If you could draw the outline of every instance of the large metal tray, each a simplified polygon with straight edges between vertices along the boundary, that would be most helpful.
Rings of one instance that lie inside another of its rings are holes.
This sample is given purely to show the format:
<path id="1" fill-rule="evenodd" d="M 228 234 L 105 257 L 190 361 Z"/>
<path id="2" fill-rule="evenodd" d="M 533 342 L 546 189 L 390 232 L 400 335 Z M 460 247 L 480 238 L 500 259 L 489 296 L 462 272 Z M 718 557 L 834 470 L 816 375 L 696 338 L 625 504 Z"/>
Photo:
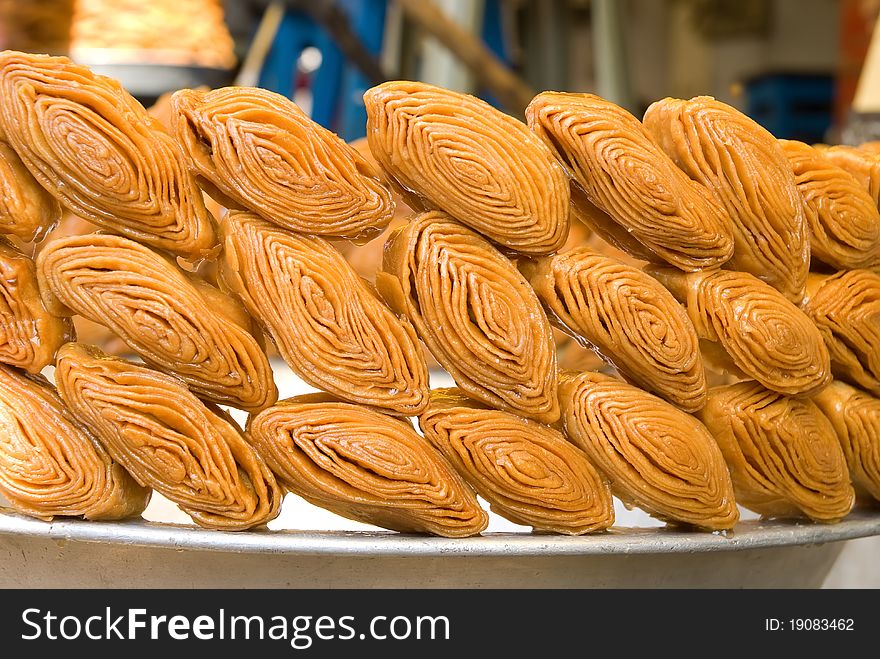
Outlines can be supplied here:
<path id="1" fill-rule="evenodd" d="M 710 534 L 670 528 L 615 528 L 603 534 L 575 537 L 522 533 L 488 533 L 476 538 L 448 539 L 385 532 L 265 530 L 240 533 L 209 531 L 189 526 L 141 521 L 102 523 L 74 520 L 43 522 L 0 508 L 0 585 L 27 587 L 567 587 L 820 587 L 847 540 L 880 534 L 880 512 L 856 512 L 837 525 L 754 520 L 741 522 L 732 534 Z"/>

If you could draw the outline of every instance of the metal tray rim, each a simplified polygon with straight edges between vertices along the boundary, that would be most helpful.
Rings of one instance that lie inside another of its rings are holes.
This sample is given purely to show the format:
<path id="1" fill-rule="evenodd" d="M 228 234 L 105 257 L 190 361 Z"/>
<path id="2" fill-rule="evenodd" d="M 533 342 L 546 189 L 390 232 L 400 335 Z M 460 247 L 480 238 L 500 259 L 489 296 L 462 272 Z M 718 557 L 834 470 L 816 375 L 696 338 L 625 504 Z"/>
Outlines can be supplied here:
<path id="1" fill-rule="evenodd" d="M 487 533 L 479 537 L 454 539 L 387 532 L 327 532 L 267 529 L 244 532 L 224 532 L 183 525 L 135 520 L 120 522 L 93 522 L 75 519 L 57 519 L 51 522 L 30 518 L 6 508 L 0 508 L 0 536 L 25 536 L 51 539 L 61 546 L 67 542 L 75 542 L 244 554 L 272 554 L 382 557 L 395 556 L 441 556 L 495 557 L 633 554 L 669 554 L 734 551 L 802 545 L 806 546 L 880 535 L 880 511 L 857 511 L 838 524 L 824 525 L 801 521 L 741 521 L 734 532 L 726 534 L 697 532 L 672 528 L 637 528 L 615 527 L 604 533 L 575 537 L 532 533 Z"/>

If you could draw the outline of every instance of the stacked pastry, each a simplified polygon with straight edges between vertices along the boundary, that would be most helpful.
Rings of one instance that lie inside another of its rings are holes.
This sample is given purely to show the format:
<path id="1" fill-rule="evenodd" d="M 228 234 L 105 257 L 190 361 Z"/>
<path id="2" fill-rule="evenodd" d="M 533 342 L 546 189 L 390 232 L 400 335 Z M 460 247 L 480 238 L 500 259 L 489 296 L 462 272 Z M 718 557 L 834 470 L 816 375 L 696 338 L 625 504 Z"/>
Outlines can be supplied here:
<path id="1" fill-rule="evenodd" d="M 181 148 L 117 82 L 64 59 L 5 51 L 0 54 L 0 131 L 33 176 L 65 208 L 92 223 L 144 243 L 190 259 L 200 259 L 210 255 L 217 245 L 212 223 L 193 176 L 187 172 Z"/>
<path id="2" fill-rule="evenodd" d="M 281 495 L 274 478 L 233 427 L 225 428 L 197 397 L 257 410 L 275 401 L 276 393 L 268 360 L 245 312 L 226 295 L 185 273 L 173 260 L 175 255 L 196 261 L 218 253 L 214 225 L 178 145 L 119 84 L 65 59 L 8 52 L 0 53 L 0 85 L 5 89 L 0 107 L 0 132 L 8 146 L 0 147 L 4 191 L 3 231 L 21 242 L 41 238 L 58 220 L 61 210 L 119 235 L 89 233 L 51 240 L 39 247 L 38 263 L 4 243 L 0 248 L 3 287 L 1 360 L 6 364 L 3 406 L 10 431 L 1 451 L 4 494 L 16 508 L 42 516 L 73 515 L 95 519 L 133 516 L 143 511 L 153 487 L 177 502 L 200 524 L 239 529 L 263 524 L 278 513 Z M 141 366 L 134 376 L 73 378 L 70 364 L 109 365 L 73 343 L 72 315 L 108 326 L 150 365 L 173 376 Z M 35 373 L 54 363 L 60 398 L 47 383 L 27 379 L 10 366 Z M 151 378 L 169 378 L 165 387 L 149 385 Z M 181 446 L 193 452 L 187 459 Z"/>
<path id="3" fill-rule="evenodd" d="M 793 171 L 780 145 L 770 133 L 734 108 L 708 97 L 698 97 L 687 101 L 669 98 L 653 103 L 645 113 L 644 126 L 662 148 L 692 180 L 702 185 L 726 211 L 727 223 L 733 232 L 734 250 L 727 267 L 754 275 L 778 290 L 788 299 L 798 304 L 802 298 L 809 265 L 809 234 Z"/>
<path id="4" fill-rule="evenodd" d="M 398 531 L 458 537 L 480 534 L 489 522 L 478 495 L 501 517 L 542 531 L 569 534 L 600 532 L 614 523 L 612 496 L 669 523 L 709 530 L 731 530 L 739 519 L 738 503 L 766 516 L 803 516 L 826 524 L 846 517 L 855 499 L 880 495 L 879 393 L 880 216 L 869 150 L 825 148 L 778 140 L 733 108 L 708 98 L 658 101 L 641 120 L 596 95 L 544 92 L 532 100 L 523 123 L 472 97 L 418 82 L 388 82 L 366 92 L 367 140 L 359 151 L 313 122 L 288 99 L 260 89 L 180 90 L 170 99 L 166 129 L 117 84 L 65 59 L 7 52 L 0 55 L 0 181 L 6 190 L 0 228 L 16 245 L 0 243 L 0 410 L 10 432 L 0 447 L 0 493 L 26 514 L 115 518 L 139 514 L 154 489 L 207 528 L 242 530 L 264 525 L 277 515 L 286 491 L 343 516 Z M 77 341 L 71 319 L 104 326 L 144 362 L 134 364 Z M 278 401 L 266 339 L 297 376 L 322 393 Z M 32 259 L 26 245 L 55 225 L 62 209 L 101 229 L 52 234 Z M 577 371 L 558 369 L 556 332 L 580 352 Z M 431 391 L 426 353 L 455 380 L 456 388 Z M 57 391 L 34 375 L 53 364 Z M 243 430 L 220 405 L 250 414 Z M 226 210 L 216 219 L 204 204 L 203 191 Z M 357 260 L 359 245 L 371 240 L 368 259 Z"/>
<path id="5" fill-rule="evenodd" d="M 706 384 L 697 334 L 691 321 L 672 295 L 655 279 L 636 268 L 584 247 L 521 264 L 521 268 L 559 327 L 576 339 L 584 341 L 615 366 L 624 377 L 687 411 L 697 411 L 706 401 Z"/>
<path id="6" fill-rule="evenodd" d="M 181 90 L 173 95 L 171 121 L 176 136 L 185 151 L 190 169 L 200 177 L 208 192 L 228 208 L 245 208 L 284 228 L 304 233 L 358 239 L 374 238 L 390 220 L 394 208 L 390 194 L 379 179 L 379 175 L 359 153 L 341 141 L 336 135 L 312 122 L 293 102 L 275 93 L 259 89 L 230 87 L 211 91 Z"/>
<path id="7" fill-rule="evenodd" d="M 468 394 L 491 405 L 549 423 L 558 420 L 555 354 L 550 327 L 535 293 L 509 260 L 480 235 L 439 211 L 430 211 L 417 216 L 390 236 L 386 245 L 382 270 L 377 276 L 377 287 L 392 309 L 407 316 L 439 363 Z"/>
<path id="8" fill-rule="evenodd" d="M 880 339 L 880 276 L 868 270 L 851 270 L 829 275 L 814 274 L 809 281 L 809 295 L 804 308 L 820 332 L 830 352 L 832 370 L 837 378 L 848 381 L 876 395 L 880 395 L 880 355 L 877 351 Z"/>
<path id="9" fill-rule="evenodd" d="M 139 485 L 109 453 L 88 428 L 78 423 L 69 412 L 50 383 L 40 376 L 29 376 L 12 367 L 0 364 L 0 492 L 16 509 L 39 518 L 50 519 L 56 516 L 81 516 L 87 519 L 120 519 L 138 515 L 145 509 L 150 497 L 150 490 Z"/>
<path id="10" fill-rule="evenodd" d="M 488 519 L 472 492 L 440 454 L 416 434 L 409 422 L 384 415 L 361 406 L 337 400 L 321 393 L 288 399 L 251 417 L 247 427 L 251 443 L 290 490 L 310 501 L 346 517 L 401 531 L 422 531 L 450 537 L 474 536 L 486 528 Z"/>
<path id="11" fill-rule="evenodd" d="M 37 374 L 45 367 L 53 363 L 56 351 L 65 342 L 72 338 L 72 328 L 69 320 L 51 314 L 41 299 L 34 261 L 0 238 L 0 362 L 20 368 L 30 373 Z"/>
<path id="12" fill-rule="evenodd" d="M 68 317 L 74 315 L 108 327 L 145 361 L 145 367 L 110 358 L 91 348 L 70 344 L 57 351 L 56 380 L 70 412 L 141 486 L 158 490 L 205 527 L 238 530 L 264 524 L 277 515 L 283 492 L 263 460 L 217 403 L 257 412 L 276 402 L 277 394 L 260 329 L 266 329 L 294 370 L 310 382 L 354 401 L 335 419 L 342 424 L 365 405 L 392 414 L 413 416 L 427 405 L 427 368 L 412 327 L 389 310 L 327 240 L 291 230 L 362 240 L 380 232 L 394 211 L 391 196 L 369 164 L 335 136 L 311 122 L 290 101 L 261 90 L 182 91 L 170 104 L 177 142 L 116 84 L 66 60 L 6 52 L 0 62 L 0 79 L 9 91 L 24 85 L 43 107 L 59 106 L 46 122 L 28 104 L 4 103 L 0 127 L 20 160 L 9 167 L 19 184 L 46 188 L 44 208 L 9 205 L 18 216 L 9 233 L 35 232 L 55 220 L 50 211 L 58 205 L 111 232 L 57 237 L 40 249 L 37 266 L 4 251 L 16 289 L 9 313 L 8 360 L 34 371 L 51 362 L 59 345 L 70 338 Z M 166 252 L 193 260 L 218 254 L 218 229 L 204 209 L 196 177 L 226 205 L 243 208 L 224 219 L 223 291 L 181 268 Z M 486 519 L 465 485 L 451 506 L 464 505 L 465 531 L 448 528 L 453 536 L 480 532 Z M 387 438 L 371 424 L 365 430 L 365 454 L 379 450 Z M 426 463 L 439 462 L 441 496 L 447 489 L 445 459 L 429 446 Z M 62 136 L 73 134 L 86 148 L 76 159 L 63 149 Z M 427 497 L 425 515 L 442 514 L 444 502 Z M 392 433 L 389 455 L 413 443 Z M 323 487 L 329 488 L 336 476 L 328 472 Z M 335 492 L 321 499 L 333 507 Z M 443 524 L 427 527 L 443 534 Z M 33 141 L 34 127 L 43 132 Z"/>
<path id="13" fill-rule="evenodd" d="M 686 270 L 721 265 L 732 257 L 733 237 L 722 207 L 698 184 L 688 179 L 662 151 L 639 121 L 623 109 L 594 95 L 544 92 L 535 98 L 526 110 L 529 126 L 554 152 L 558 159 L 565 164 L 575 183 L 585 193 L 579 204 L 586 208 L 580 217 L 587 219 L 591 227 L 625 250 L 659 259 Z"/>
<path id="14" fill-rule="evenodd" d="M 848 514 L 853 504 L 854 491 L 850 481 L 845 458 L 831 422 L 811 400 L 788 397 L 768 390 L 756 382 L 743 381 L 738 383 L 713 389 L 700 417 L 713 433 L 730 468 L 738 499 L 741 504 L 767 516 L 796 516 L 803 514 L 816 521 L 825 522 L 838 521 Z"/>
<path id="15" fill-rule="evenodd" d="M 123 237 L 103 234 L 88 234 L 54 240 L 40 251 L 37 261 L 38 275 L 46 304 L 59 316 L 75 313 L 108 326 L 148 363 L 179 377 L 206 399 L 244 409 L 262 409 L 276 400 L 277 394 L 268 360 L 250 326 L 250 319 L 234 300 L 203 282 L 190 280 L 175 264 L 149 248 Z"/>
<path id="16" fill-rule="evenodd" d="M 0 233 L 13 235 L 27 242 L 38 240 L 55 226 L 61 215 L 60 206 L 53 196 L 38 184 L 14 150 L 6 142 L 0 141 L 0 197 Z"/>
<path id="17" fill-rule="evenodd" d="M 821 149 L 821 153 L 826 160 L 853 176 L 865 192 L 867 192 L 874 201 L 875 205 L 880 205 L 880 154 L 867 150 L 845 146 L 833 146 L 833 147 Z"/>
<path id="18" fill-rule="evenodd" d="M 402 190 L 408 204 L 417 210 L 439 209 L 506 249 L 528 254 L 543 254 L 555 251 L 563 245 L 568 233 L 569 189 L 565 174 L 549 149 L 531 134 L 526 126 L 479 99 L 422 83 L 399 81 L 383 84 L 368 90 L 364 97 L 367 110 L 367 137 L 371 151 L 393 184 Z"/>
<path id="19" fill-rule="evenodd" d="M 739 517 L 730 476 L 719 448 L 709 431 L 696 419 L 643 390 L 602 374 L 588 372 L 565 376 L 560 389 L 564 428 L 570 439 L 590 456 L 610 479 L 613 493 L 625 503 L 636 506 L 661 519 L 712 530 L 732 529 Z"/>
<path id="20" fill-rule="evenodd" d="M 831 422 L 841 443 L 847 466 L 857 495 L 869 499 L 880 501 L 880 400 L 868 393 L 842 381 L 835 381 L 815 398 L 815 402 Z"/>
<path id="21" fill-rule="evenodd" d="M 666 99 L 650 107 L 642 122 L 615 105 L 593 95 L 546 92 L 535 97 L 527 112 L 529 126 L 553 151 L 571 177 L 573 211 L 600 236 L 628 255 L 628 260 L 582 245 L 553 256 L 519 261 L 555 324 L 595 351 L 638 389 L 597 373 L 565 374 L 560 391 L 564 428 L 610 479 L 614 495 L 663 519 L 710 528 L 730 528 L 737 520 L 734 498 L 766 515 L 805 515 L 831 522 L 845 515 L 853 501 L 845 495 L 849 479 L 833 459 L 828 488 L 840 494 L 828 511 L 815 513 L 808 507 L 752 505 L 747 480 L 727 475 L 736 468 L 734 445 L 760 441 L 757 429 L 718 437 L 725 419 L 734 424 L 734 408 L 716 404 L 708 417 L 702 407 L 720 396 L 718 388 L 707 389 L 707 381 L 754 379 L 789 405 L 823 390 L 832 378 L 831 358 L 821 331 L 799 305 L 804 296 L 812 244 L 817 261 L 836 267 L 873 263 L 876 256 L 876 207 L 856 179 L 808 147 L 781 143 L 747 117 L 712 98 Z M 799 451 L 792 434 L 780 432 L 781 451 Z M 719 423 L 708 428 L 682 410 Z M 754 416 L 758 410 L 747 407 L 735 413 Z M 652 262 L 642 269 L 631 258 Z M 697 464 L 703 481 L 693 478 Z M 810 468 L 794 463 L 793 472 Z"/>
<path id="22" fill-rule="evenodd" d="M 582 451 L 566 440 L 559 431 L 511 413 L 489 408 L 469 398 L 457 389 L 439 389 L 432 392 L 431 402 L 418 421 L 427 439 L 448 458 L 456 470 L 490 504 L 493 511 L 512 521 L 542 530 L 568 534 L 576 534 L 605 529 L 613 523 L 614 517 L 610 490 L 606 481 Z"/>
<path id="23" fill-rule="evenodd" d="M 140 485 L 154 489 L 176 503 L 200 525 L 209 528 L 239 530 L 261 525 L 276 517 L 280 509 L 282 493 L 272 473 L 229 416 L 216 407 L 201 401 L 176 377 L 104 354 L 96 349 L 69 342 L 59 351 L 56 364 L 56 382 L 60 396 L 76 419 L 94 432 L 113 459 L 123 466 Z"/>
<path id="24" fill-rule="evenodd" d="M 802 142 L 779 140 L 791 164 L 802 199 L 810 235 L 811 258 L 836 270 L 843 269 L 874 268 L 880 265 L 880 215 L 876 201 L 855 177 L 823 156 L 822 152 Z"/>

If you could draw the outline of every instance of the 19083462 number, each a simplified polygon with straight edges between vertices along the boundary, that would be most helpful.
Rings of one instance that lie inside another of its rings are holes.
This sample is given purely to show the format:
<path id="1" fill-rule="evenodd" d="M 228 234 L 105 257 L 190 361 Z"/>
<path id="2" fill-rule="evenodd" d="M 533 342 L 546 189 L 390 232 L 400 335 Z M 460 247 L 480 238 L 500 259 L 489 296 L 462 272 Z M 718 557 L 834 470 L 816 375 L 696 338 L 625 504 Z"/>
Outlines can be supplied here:
<path id="1" fill-rule="evenodd" d="M 765 631 L 854 631 L 854 619 L 850 618 L 791 618 L 787 620 L 783 620 L 776 618 L 765 618 Z"/>

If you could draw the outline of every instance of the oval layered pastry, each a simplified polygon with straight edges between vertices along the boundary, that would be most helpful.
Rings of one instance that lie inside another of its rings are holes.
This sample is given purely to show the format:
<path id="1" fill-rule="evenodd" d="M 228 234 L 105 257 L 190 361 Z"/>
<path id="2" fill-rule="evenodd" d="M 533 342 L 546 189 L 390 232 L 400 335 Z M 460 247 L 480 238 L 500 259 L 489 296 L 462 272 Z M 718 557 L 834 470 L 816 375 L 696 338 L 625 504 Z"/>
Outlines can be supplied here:
<path id="1" fill-rule="evenodd" d="M 247 325 L 248 316 L 234 300 L 208 285 L 191 280 L 173 263 L 146 247 L 120 236 L 90 234 L 55 239 L 38 254 L 37 265 L 40 288 L 48 308 L 58 315 L 77 314 L 108 327 L 149 364 L 180 377 L 200 396 L 212 401 L 248 410 L 262 409 L 277 400 L 277 392 L 267 356 Z"/>
<path id="2" fill-rule="evenodd" d="M 191 168 L 221 193 L 218 199 L 223 204 L 226 198 L 285 228 L 312 234 L 361 239 L 374 238 L 390 220 L 394 210 L 391 194 L 380 180 L 381 174 L 353 149 L 334 134 L 311 120 L 291 100 L 268 90 L 245 87 L 228 87 L 209 91 L 187 89 L 176 92 L 172 98 L 172 118 L 174 131 L 187 154 Z"/>
<path id="3" fill-rule="evenodd" d="M 811 400 L 790 398 L 768 390 L 754 381 L 743 381 L 731 385 L 710 389 L 708 403 L 698 415 L 716 438 L 730 468 L 738 503 L 767 517 L 807 516 L 817 522 L 837 522 L 849 513 L 854 503 L 854 491 L 849 479 L 845 458 L 831 423 Z"/>
<path id="4" fill-rule="evenodd" d="M 866 495 L 880 502 L 880 399 L 846 383 L 836 380 L 813 399 L 819 408 L 832 424 L 842 447 L 852 482 L 858 495 Z"/>
<path id="5" fill-rule="evenodd" d="M 581 448 L 610 480 L 613 494 L 629 505 L 634 505 L 662 520 L 687 524 L 710 530 L 732 529 L 739 517 L 729 473 L 715 440 L 698 420 L 662 400 L 638 388 L 602 374 L 586 372 L 563 377 L 560 382 L 560 401 L 565 432 L 576 445 Z"/>
<path id="6" fill-rule="evenodd" d="M 93 347 L 70 343 L 59 350 L 55 375 L 59 394 L 75 417 L 97 436 L 109 454 L 141 484 L 152 488 L 175 503 L 201 527 L 226 530 L 243 530 L 263 525 L 278 515 L 283 493 L 269 469 L 247 442 L 231 417 L 215 406 L 206 405 L 193 395 L 180 379 L 106 354 Z"/>
<path id="7" fill-rule="evenodd" d="M 603 530 L 613 524 L 614 514 L 611 493 L 606 479 L 598 473 L 585 454 L 555 429 L 510 413 L 487 408 L 471 400 L 458 389 L 432 390 L 430 405 L 418 419 L 425 436 L 450 462 L 456 470 L 490 505 L 492 511 L 513 522 L 546 531 L 574 535 Z"/>
<path id="8" fill-rule="evenodd" d="M 428 533 L 448 537 L 464 537 L 479 534 L 488 525 L 488 516 L 480 507 L 474 494 L 437 450 L 417 434 L 407 421 L 387 416 L 358 405 L 339 401 L 325 394 L 310 394 L 282 401 L 250 418 L 247 427 L 249 440 L 288 489 L 312 503 L 347 518 L 398 531 Z"/>
<path id="9" fill-rule="evenodd" d="M 869 194 L 876 206 L 880 207 L 880 153 L 875 153 L 855 147 L 842 145 L 838 145 L 821 149 L 820 153 L 824 158 L 853 176 L 865 192 Z"/>
<path id="10" fill-rule="evenodd" d="M 727 212 L 733 227 L 734 252 L 726 267 L 752 274 L 773 286 L 792 302 L 799 303 L 803 296 L 810 258 L 809 231 L 792 169 L 776 139 L 757 123 L 734 108 L 709 97 L 702 96 L 687 100 L 667 98 L 653 103 L 644 115 L 644 125 L 670 157 L 694 180 L 706 186 Z"/>
<path id="11" fill-rule="evenodd" d="M 520 263 L 520 267 L 549 312 L 550 318 L 567 333 L 593 348 L 627 379 L 689 412 L 699 409 L 705 403 L 706 383 L 697 334 L 687 314 L 675 298 L 657 281 L 642 271 L 584 246 L 560 254 Z"/>
<path id="12" fill-rule="evenodd" d="M 79 516 L 93 520 L 115 520 L 139 515 L 147 507 L 151 491 L 138 485 L 87 430 L 73 419 L 52 386 L 41 376 L 29 376 L 11 367 L 0 365 L 0 492 L 14 508 L 28 515 L 46 519 L 58 516 Z"/>
<path id="13" fill-rule="evenodd" d="M 721 265 L 730 258 L 733 250 L 733 239 L 729 222 L 719 204 L 700 186 L 683 174 L 653 140 L 638 120 L 622 108 L 595 95 L 554 92 L 544 92 L 535 97 L 526 110 L 528 125 L 553 151 L 585 193 L 587 198 L 656 257 L 685 270 Z M 602 222 L 590 221 L 591 226 L 605 235 L 609 228 Z M 580 218 L 596 218 L 596 213 L 579 213 Z"/>
<path id="14" fill-rule="evenodd" d="M 880 397 L 880 275 L 862 269 L 842 272 L 827 277 L 812 275 L 808 287 L 809 296 L 804 307 L 807 314 L 818 328 L 831 356 L 831 366 L 835 377 L 848 381 Z"/>
<path id="15" fill-rule="evenodd" d="M 749 378 L 756 380 L 769 389 L 788 395 L 811 396 L 827 385 L 831 378 L 831 367 L 828 350 L 819 331 L 808 316 L 775 289 L 748 273 L 725 271 L 710 271 L 698 273 L 683 273 L 667 268 L 648 267 L 647 272 L 663 283 L 686 308 L 700 338 L 723 349 L 707 351 L 706 355 L 715 357 L 713 365 L 726 369 L 732 367 Z"/>
<path id="16" fill-rule="evenodd" d="M 594 236 L 590 240 L 590 246 L 600 252 L 607 251 L 628 262 L 647 261 L 658 261 L 656 255 L 619 224 L 606 212 L 594 204 L 584 190 L 573 179 L 570 187 L 571 197 L 570 209 L 572 225 L 583 225 Z M 570 238 L 561 251 L 565 251 L 573 245 Z"/>
<path id="17" fill-rule="evenodd" d="M 880 265 L 880 214 L 876 202 L 851 174 L 833 164 L 818 150 L 802 142 L 780 139 L 781 145 L 793 169 L 810 231 L 811 257 L 835 269 L 871 268 Z"/>
<path id="18" fill-rule="evenodd" d="M 31 373 L 38 373 L 45 367 L 52 363 L 57 349 L 64 343 L 74 338 L 71 320 L 54 316 L 47 311 L 39 291 L 35 266 L 32 260 L 0 238 L 0 362 L 20 367 Z"/>
<path id="19" fill-rule="evenodd" d="M 36 180 L 64 206 L 92 223 L 189 259 L 210 257 L 217 248 L 211 219 L 193 177 L 186 170 L 182 151 L 175 141 L 116 80 L 94 74 L 88 69 L 65 58 L 6 51 L 0 54 L 0 130 Z"/>
<path id="20" fill-rule="evenodd" d="M 393 81 L 374 87 L 363 96 L 367 111 L 367 135 L 371 151 L 384 170 L 400 186 L 425 199 L 423 206 L 441 209 L 501 246 L 526 254 L 543 254 L 555 251 L 565 243 L 569 227 L 569 184 L 566 174 L 547 147 L 531 133 L 525 125 L 477 98 L 419 82 Z M 408 197 L 411 206 L 417 201 Z"/>
<path id="21" fill-rule="evenodd" d="M 285 361 L 305 381 L 342 398 L 374 407 L 396 415 L 411 416 L 419 413 L 428 402 L 428 370 L 421 347 L 410 323 L 394 315 L 332 245 L 319 237 L 299 235 L 280 229 L 251 213 L 231 212 L 223 220 L 221 227 L 224 244 L 221 272 L 223 283 L 241 298 L 250 311 L 268 329 Z"/>
<path id="22" fill-rule="evenodd" d="M 858 149 L 869 153 L 880 154 L 880 140 L 869 140 L 858 145 Z"/>
<path id="23" fill-rule="evenodd" d="M 33 177 L 13 149 L 4 142 L 0 142 L 0 233 L 14 235 L 26 242 L 38 240 L 50 230 L 60 221 L 61 209 L 59 204 Z"/>
<path id="24" fill-rule="evenodd" d="M 386 245 L 382 270 L 376 275 L 376 286 L 394 311 L 408 316 L 433 356 L 467 394 L 492 406 L 550 423 L 558 419 L 556 360 L 551 328 L 535 293 L 511 262 L 475 232 L 459 224 L 441 211 L 420 214 L 391 234 Z"/>

